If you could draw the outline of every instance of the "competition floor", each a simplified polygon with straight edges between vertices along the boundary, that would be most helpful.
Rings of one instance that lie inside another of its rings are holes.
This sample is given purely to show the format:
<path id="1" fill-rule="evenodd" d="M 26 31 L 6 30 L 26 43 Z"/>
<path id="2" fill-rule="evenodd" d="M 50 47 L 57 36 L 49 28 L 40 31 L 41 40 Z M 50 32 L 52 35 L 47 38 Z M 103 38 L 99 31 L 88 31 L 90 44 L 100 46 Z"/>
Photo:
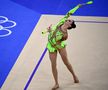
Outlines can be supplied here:
<path id="1" fill-rule="evenodd" d="M 57 67 L 58 69 L 60 88 L 56 90 L 107 90 L 108 88 L 108 18 L 106 17 L 92 17 L 86 16 L 88 17 L 80 16 L 73 16 L 72 18 L 76 21 L 77 27 L 77 28 L 70 31 L 69 32 L 69 37 L 67 41 L 67 49 L 69 61 L 70 61 L 75 71 L 75 72 L 79 78 L 80 82 L 79 84 L 75 84 L 73 83 L 73 79 L 70 73 L 65 66 L 62 61 L 58 53 Z M 54 24 L 60 20 L 63 16 L 64 15 L 42 15 L 39 20 L 28 40 L 20 54 L 16 61 L 16 62 L 10 72 L 0 90 L 51 90 L 51 89 L 54 84 L 53 76 L 52 75 L 51 70 L 50 59 L 49 61 L 48 51 L 46 51 L 47 35 L 42 37 L 41 33 L 45 28 L 51 24 Z M 39 67 L 37 67 L 37 65 L 41 60 Z"/>

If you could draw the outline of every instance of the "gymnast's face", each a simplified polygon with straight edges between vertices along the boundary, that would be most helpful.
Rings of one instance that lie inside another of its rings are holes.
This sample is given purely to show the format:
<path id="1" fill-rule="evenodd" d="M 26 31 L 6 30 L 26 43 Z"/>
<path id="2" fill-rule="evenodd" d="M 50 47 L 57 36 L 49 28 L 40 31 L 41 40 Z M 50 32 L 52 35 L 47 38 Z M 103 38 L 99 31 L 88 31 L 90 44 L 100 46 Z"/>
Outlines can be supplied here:
<path id="1" fill-rule="evenodd" d="M 68 27 L 72 27 L 71 26 L 73 22 L 73 20 L 66 20 L 64 24 Z"/>

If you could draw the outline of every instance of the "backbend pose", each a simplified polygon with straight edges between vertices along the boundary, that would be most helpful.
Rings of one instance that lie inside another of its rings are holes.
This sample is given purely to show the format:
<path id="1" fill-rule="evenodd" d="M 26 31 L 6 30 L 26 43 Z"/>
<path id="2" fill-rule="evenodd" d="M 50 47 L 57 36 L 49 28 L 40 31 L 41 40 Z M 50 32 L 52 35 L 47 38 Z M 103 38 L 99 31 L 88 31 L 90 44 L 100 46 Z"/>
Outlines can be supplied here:
<path id="1" fill-rule="evenodd" d="M 49 32 L 48 39 L 47 48 L 49 52 L 49 56 L 51 63 L 53 76 L 55 81 L 55 84 L 53 88 L 51 89 L 53 90 L 57 90 L 55 89 L 59 88 L 58 77 L 58 72 L 56 67 L 57 55 L 57 51 L 58 51 L 63 61 L 67 68 L 70 72 L 71 73 L 74 80 L 74 83 L 79 83 L 79 81 L 72 67 L 72 66 L 69 61 L 67 56 L 66 45 L 65 40 L 67 40 L 68 36 L 68 32 L 66 31 L 73 28 L 77 28 L 76 27 L 74 20 L 67 19 L 71 16 L 69 15 L 71 15 L 80 7 L 83 5 L 79 4 L 78 5 L 69 11 L 57 24 L 53 26 L 51 25 L 47 28 L 47 32 Z"/>

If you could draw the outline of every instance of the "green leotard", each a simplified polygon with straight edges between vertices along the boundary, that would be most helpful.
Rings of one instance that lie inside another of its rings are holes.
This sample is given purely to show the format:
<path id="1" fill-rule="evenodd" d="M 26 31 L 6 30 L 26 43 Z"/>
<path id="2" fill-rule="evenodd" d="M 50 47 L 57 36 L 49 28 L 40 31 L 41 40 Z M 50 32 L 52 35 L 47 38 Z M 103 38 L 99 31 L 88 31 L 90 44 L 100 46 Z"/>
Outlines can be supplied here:
<path id="1" fill-rule="evenodd" d="M 57 50 L 65 47 L 66 45 L 65 41 L 62 40 L 63 35 L 62 31 L 58 29 L 59 26 L 63 24 L 64 24 L 64 23 L 68 18 L 68 17 L 76 11 L 79 7 L 79 5 L 77 5 L 77 6 L 70 10 L 59 22 L 55 25 L 51 27 L 51 31 L 49 33 L 48 37 L 47 50 L 48 48 L 49 52 L 53 52 L 57 51 Z"/>

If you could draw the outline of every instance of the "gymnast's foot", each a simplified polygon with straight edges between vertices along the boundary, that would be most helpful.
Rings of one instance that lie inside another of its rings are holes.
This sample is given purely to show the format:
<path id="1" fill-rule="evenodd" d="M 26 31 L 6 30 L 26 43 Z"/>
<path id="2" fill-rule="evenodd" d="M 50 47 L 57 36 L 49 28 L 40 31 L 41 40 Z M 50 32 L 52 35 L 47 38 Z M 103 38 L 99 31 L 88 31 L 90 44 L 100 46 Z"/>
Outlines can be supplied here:
<path id="1" fill-rule="evenodd" d="M 74 83 L 79 83 L 79 81 L 77 77 L 74 78 Z"/>
<path id="2" fill-rule="evenodd" d="M 74 83 L 79 83 L 79 80 L 75 80 Z"/>
<path id="3" fill-rule="evenodd" d="M 59 88 L 59 84 L 55 84 L 53 88 L 51 89 L 54 90 L 55 90 Z"/>

